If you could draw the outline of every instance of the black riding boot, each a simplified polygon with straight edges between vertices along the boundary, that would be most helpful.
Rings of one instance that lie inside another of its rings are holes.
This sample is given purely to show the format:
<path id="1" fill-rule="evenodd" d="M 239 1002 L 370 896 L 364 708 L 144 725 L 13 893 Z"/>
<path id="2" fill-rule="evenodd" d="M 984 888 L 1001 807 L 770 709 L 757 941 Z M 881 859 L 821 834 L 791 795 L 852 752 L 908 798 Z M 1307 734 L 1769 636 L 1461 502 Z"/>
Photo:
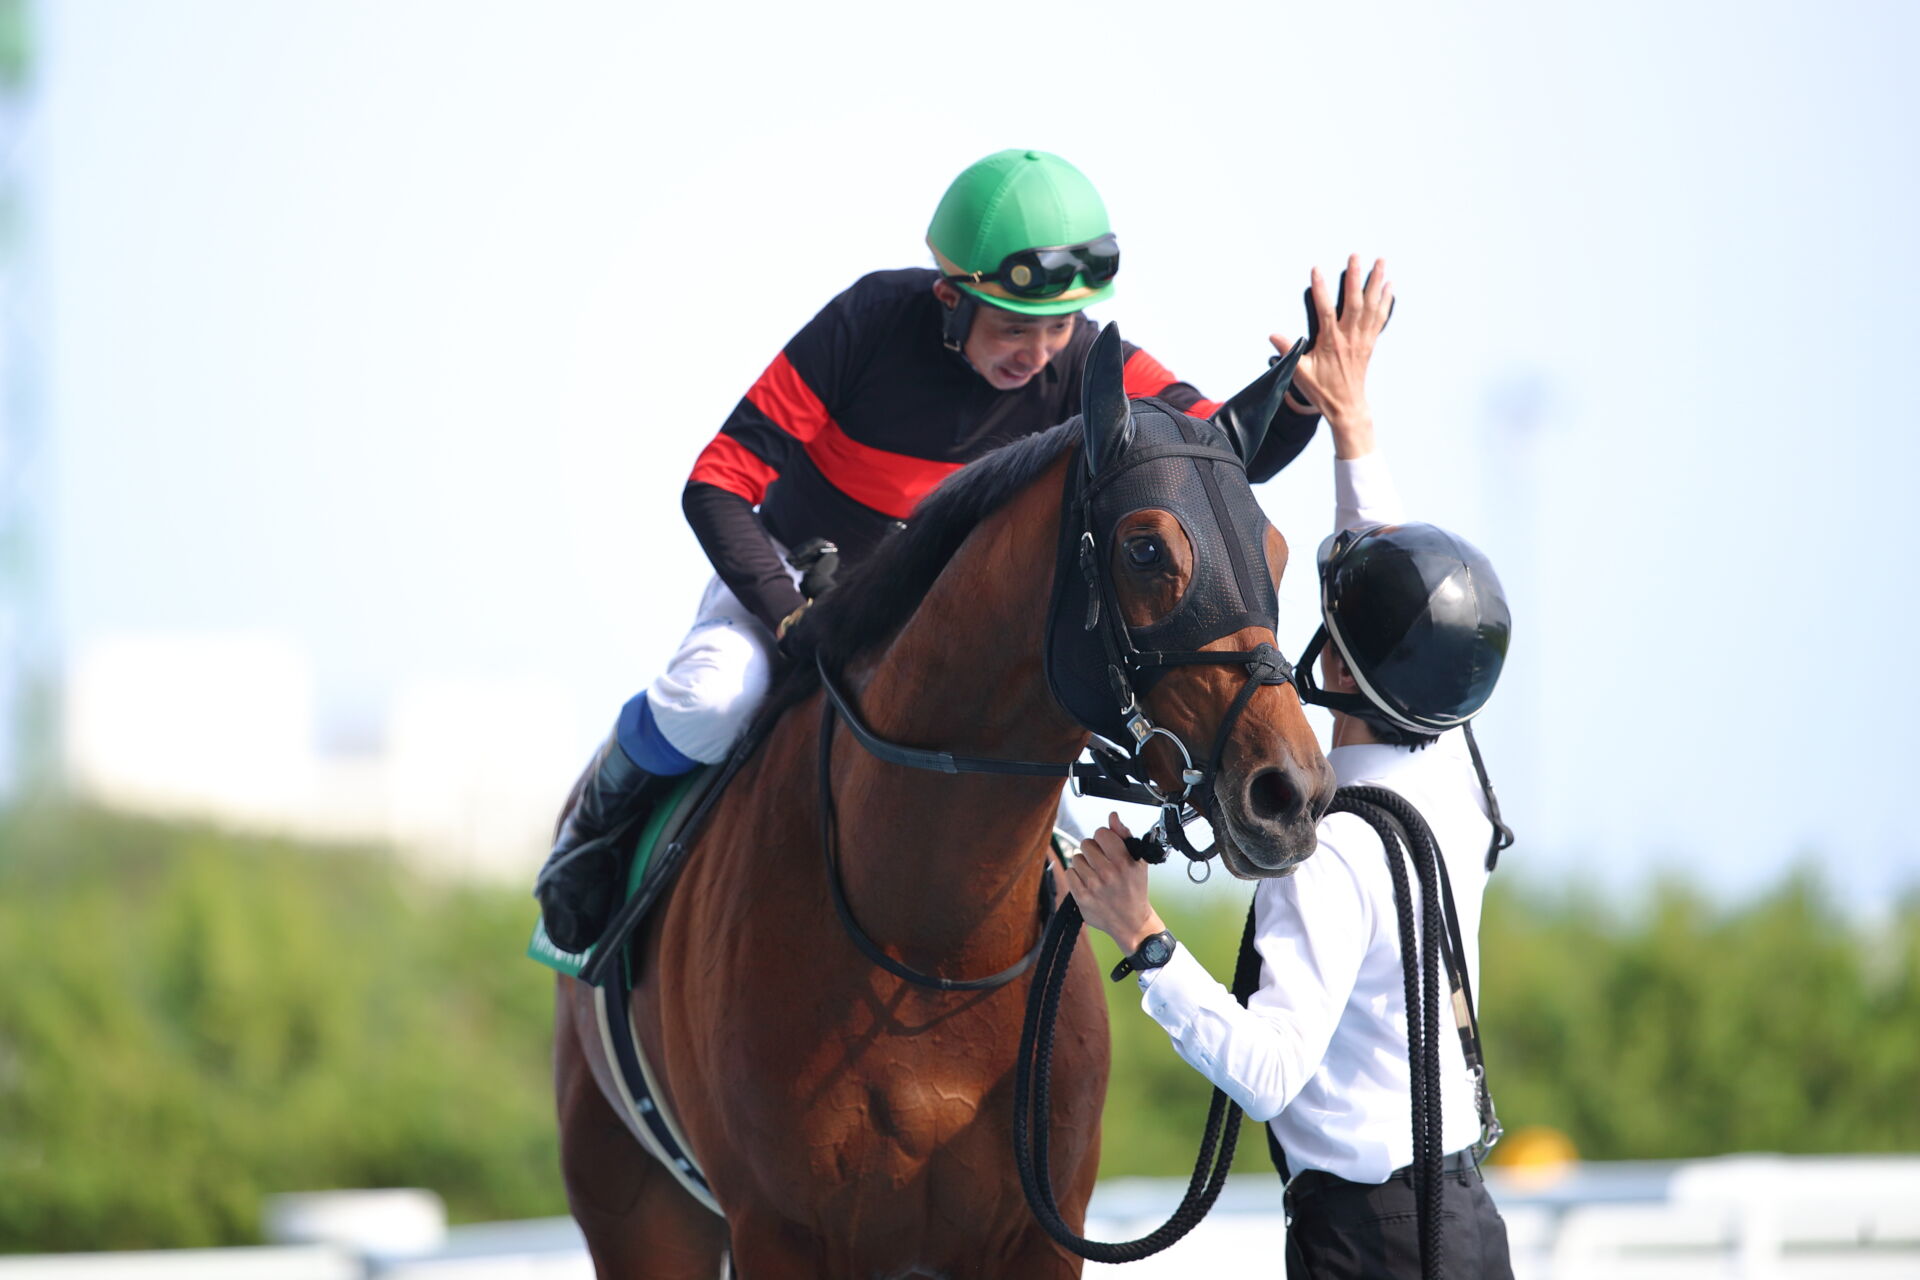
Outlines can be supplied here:
<path id="1" fill-rule="evenodd" d="M 618 903 L 625 862 L 625 843 L 634 819 L 643 809 L 653 775 L 634 764 L 611 734 L 595 757 L 580 788 L 578 798 L 564 820 L 552 852 L 536 881 L 534 896 L 540 901 L 547 935 L 561 950 L 579 953 L 598 941 Z"/>

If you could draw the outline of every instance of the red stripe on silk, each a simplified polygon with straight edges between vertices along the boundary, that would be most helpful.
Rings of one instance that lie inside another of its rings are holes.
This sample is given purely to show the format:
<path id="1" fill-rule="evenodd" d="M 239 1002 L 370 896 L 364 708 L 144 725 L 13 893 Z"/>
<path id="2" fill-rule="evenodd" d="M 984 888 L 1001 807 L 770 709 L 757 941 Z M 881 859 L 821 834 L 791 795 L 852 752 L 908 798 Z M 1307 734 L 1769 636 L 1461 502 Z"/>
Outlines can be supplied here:
<path id="1" fill-rule="evenodd" d="M 1210 418 L 1220 407 L 1223 402 L 1201 399 L 1183 410 L 1188 416 L 1205 419 Z"/>
<path id="2" fill-rule="evenodd" d="M 747 393 L 747 398 L 779 427 L 803 443 L 811 442 L 825 427 L 832 425 L 828 411 L 813 389 L 808 386 L 783 351 L 774 360 Z"/>
<path id="3" fill-rule="evenodd" d="M 848 436 L 782 352 L 749 391 L 747 398 L 780 428 L 800 441 L 808 456 L 830 485 L 857 502 L 897 519 L 905 519 L 922 498 L 962 464 L 926 460 L 865 445 Z"/>
<path id="4" fill-rule="evenodd" d="M 690 476 L 690 480 L 709 484 L 743 497 L 756 506 L 761 502 L 769 485 L 777 476 L 776 470 L 733 437 L 723 434 L 715 437 L 699 456 Z"/>
<path id="5" fill-rule="evenodd" d="M 1125 363 L 1123 370 L 1123 385 L 1125 393 L 1130 399 L 1157 395 L 1177 380 L 1171 371 L 1143 350 L 1135 350 Z"/>
<path id="6" fill-rule="evenodd" d="M 852 499 L 896 519 L 906 519 L 922 498 L 963 464 L 923 459 L 883 450 L 855 441 L 829 419 L 821 432 L 804 445 L 808 456 L 829 483 Z"/>

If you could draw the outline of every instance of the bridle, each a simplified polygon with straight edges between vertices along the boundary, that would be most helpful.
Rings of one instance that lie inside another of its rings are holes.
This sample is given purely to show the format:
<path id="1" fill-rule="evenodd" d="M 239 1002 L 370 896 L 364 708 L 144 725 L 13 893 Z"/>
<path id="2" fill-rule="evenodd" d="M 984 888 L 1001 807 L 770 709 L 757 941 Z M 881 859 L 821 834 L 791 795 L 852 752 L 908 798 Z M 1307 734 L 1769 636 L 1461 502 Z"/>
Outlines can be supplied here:
<path id="1" fill-rule="evenodd" d="M 1208 650 L 1202 646 L 1254 625 L 1272 634 L 1277 607 L 1264 549 L 1265 522 L 1252 498 L 1241 454 L 1202 435 L 1216 429 L 1161 403 L 1143 400 L 1137 420 L 1160 438 L 1141 442 L 1131 415 L 1105 463 L 1069 464 L 1061 511 L 1061 537 L 1051 594 L 1044 661 L 1049 689 L 1075 722 L 1096 736 L 1086 759 L 1066 763 L 969 756 L 892 742 L 869 727 L 821 655 L 814 658 L 824 693 L 819 767 L 821 830 L 834 906 L 855 945 L 874 963 L 907 981 L 941 990 L 979 990 L 1003 985 L 1030 967 L 1039 945 L 1010 967 L 985 978 L 954 979 L 919 973 L 884 953 L 853 917 L 838 871 L 837 822 L 830 777 L 830 753 L 835 721 L 843 721 L 862 748 L 884 762 L 936 772 L 1066 778 L 1076 793 L 1158 807 L 1162 816 L 1136 852 L 1156 863 L 1173 847 L 1189 858 L 1189 877 L 1203 880 L 1220 842 L 1199 850 L 1186 838 L 1185 825 L 1215 808 L 1215 788 L 1227 743 L 1258 688 L 1294 682 L 1294 670 L 1273 644 L 1263 641 L 1250 650 Z M 1181 522 L 1194 548 L 1194 570 L 1185 593 L 1167 617 L 1137 628 L 1126 623 L 1103 546 L 1122 517 L 1142 505 L 1169 506 L 1165 474 L 1184 460 L 1180 486 L 1198 485 L 1200 500 L 1171 506 L 1177 520 L 1183 505 L 1203 508 Z M 1151 721 L 1142 697 L 1169 669 L 1198 665 L 1243 666 L 1248 675 L 1222 719 L 1209 752 L 1201 763 L 1176 731 Z M 1163 789 L 1152 779 L 1142 757 L 1156 738 L 1169 742 L 1181 761 L 1178 790 Z M 1195 601 L 1198 594 L 1230 588 L 1240 607 L 1221 610 L 1218 599 Z M 1159 463 L 1159 478 L 1141 470 Z"/>
<path id="2" fill-rule="evenodd" d="M 1247 651 L 1201 648 L 1250 624 L 1273 634 L 1272 584 L 1264 558 L 1263 528 L 1237 529 L 1214 469 L 1225 467 L 1245 484 L 1245 465 L 1237 453 L 1201 438 L 1202 424 L 1175 410 L 1165 411 L 1179 438 L 1131 448 L 1096 474 L 1071 466 L 1063 499 L 1063 540 L 1050 604 L 1046 658 L 1049 687 L 1076 722 L 1098 736 L 1127 747 L 1129 754 L 1093 752 L 1117 776 L 1137 784 L 1130 798 L 1159 807 L 1161 819 L 1145 839 L 1151 844 L 1180 850 L 1189 860 L 1189 876 L 1218 852 L 1218 841 L 1201 851 L 1185 837 L 1186 824 L 1211 812 L 1226 746 L 1254 693 L 1262 686 L 1294 683 L 1293 667 L 1272 643 L 1263 641 Z M 1201 589 L 1209 567 L 1222 586 L 1230 582 L 1243 607 L 1208 626 L 1166 626 L 1195 601 L 1184 598 L 1171 617 L 1137 628 L 1126 623 L 1102 537 L 1133 502 L 1102 504 L 1138 467 L 1174 458 L 1192 458 L 1211 521 L 1181 521 L 1190 534 L 1196 565 L 1186 597 Z M 1248 675 L 1219 724 L 1203 763 L 1175 730 L 1152 722 L 1141 696 L 1171 668 L 1199 665 L 1244 666 Z M 1169 793 L 1151 779 L 1143 755 L 1155 738 L 1165 739 L 1180 758 L 1179 789 Z M 1089 670 L 1103 673 L 1104 688 L 1084 677 Z M 1075 783 L 1076 794 L 1106 794 Z"/>

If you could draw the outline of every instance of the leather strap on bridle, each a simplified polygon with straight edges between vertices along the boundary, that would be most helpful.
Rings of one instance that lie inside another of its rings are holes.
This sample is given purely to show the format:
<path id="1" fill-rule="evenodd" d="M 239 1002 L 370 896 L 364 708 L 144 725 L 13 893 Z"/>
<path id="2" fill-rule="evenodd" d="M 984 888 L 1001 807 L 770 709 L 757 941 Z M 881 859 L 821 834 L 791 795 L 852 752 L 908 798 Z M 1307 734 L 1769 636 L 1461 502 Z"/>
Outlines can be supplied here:
<path id="1" fill-rule="evenodd" d="M 830 712 L 845 722 L 859 744 L 876 759 L 905 767 L 950 774 L 972 773 L 1040 777 L 1058 777 L 1072 780 L 1081 794 L 1151 806 L 1162 802 L 1144 786 L 1128 780 L 1128 763 L 1118 752 L 1092 747 L 1093 760 L 1061 763 L 959 755 L 950 752 L 907 746 L 881 737 L 866 722 L 828 670 L 823 660 L 816 655 L 816 668 Z"/>
<path id="2" fill-rule="evenodd" d="M 1072 472 L 1066 507 L 1080 525 L 1075 558 L 1089 597 L 1082 629 L 1098 634 L 1106 662 L 1107 683 L 1137 760 L 1153 736 L 1169 738 L 1182 757 L 1181 791 L 1170 796 L 1147 780 L 1143 763 L 1129 772 L 1141 778 L 1163 817 L 1148 838 L 1178 850 L 1192 862 L 1205 862 L 1217 853 L 1218 841 L 1201 851 L 1187 839 L 1184 829 L 1187 822 L 1209 813 L 1215 800 L 1214 786 L 1229 739 L 1258 686 L 1293 683 L 1293 668 L 1272 643 L 1262 642 L 1251 650 L 1144 650 L 1137 647 L 1120 607 L 1114 585 L 1099 559 L 1093 507 L 1099 492 L 1135 467 L 1166 458 L 1187 457 L 1244 469 L 1244 462 L 1232 451 L 1203 443 L 1183 416 L 1179 423 L 1184 441 L 1136 448 L 1094 477 L 1077 468 Z M 1187 747 L 1174 732 L 1150 722 L 1135 686 L 1139 677 L 1174 667 L 1194 665 L 1245 665 L 1249 675 L 1217 729 L 1213 748 L 1202 768 L 1196 768 Z M 1243 602 L 1255 597 L 1244 550 L 1231 534 L 1233 526 L 1211 467 L 1196 467 Z"/>
<path id="3" fill-rule="evenodd" d="M 886 954 L 861 927 L 852 912 L 839 871 L 837 852 L 837 813 L 832 790 L 831 749 L 837 702 L 837 691 L 823 702 L 818 774 L 821 841 L 824 852 L 831 899 L 838 918 L 858 950 L 875 965 L 913 984 L 944 991 L 974 991 L 998 988 L 1024 973 L 1037 957 L 1045 933 L 1021 959 L 997 973 L 977 978 L 959 979 L 921 973 Z M 1042 894 L 1050 905 L 1051 894 Z M 994 770 L 966 770 L 986 773 Z M 957 769 L 942 769 L 946 772 L 962 771 Z M 910 747 L 895 750 L 912 751 Z"/>

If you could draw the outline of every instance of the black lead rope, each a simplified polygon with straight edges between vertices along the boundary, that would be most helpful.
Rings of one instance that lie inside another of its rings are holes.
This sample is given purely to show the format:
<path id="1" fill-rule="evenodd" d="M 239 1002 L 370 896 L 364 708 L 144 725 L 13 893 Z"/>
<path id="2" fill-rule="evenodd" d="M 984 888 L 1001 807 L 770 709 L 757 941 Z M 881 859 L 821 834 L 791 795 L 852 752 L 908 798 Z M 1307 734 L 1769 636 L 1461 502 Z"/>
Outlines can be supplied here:
<path id="1" fill-rule="evenodd" d="M 1483 1135 L 1475 1156 L 1500 1135 L 1487 1087 L 1462 938 L 1443 859 L 1428 823 L 1404 797 L 1382 787 L 1352 786 L 1339 789 L 1329 811 L 1352 813 L 1369 823 L 1381 840 L 1394 886 L 1407 1006 L 1413 1155 L 1412 1166 L 1423 1277 L 1437 1277 L 1440 1272 L 1444 1142 L 1439 1061 L 1440 1014 L 1439 975 L 1445 965 L 1465 1061 L 1474 1077 Z M 1411 894 L 1405 864 L 1410 856 L 1420 888 L 1421 923 L 1416 938 Z"/>
<path id="2" fill-rule="evenodd" d="M 1242 1112 L 1217 1086 L 1213 1091 L 1201 1144 L 1187 1192 L 1167 1222 L 1149 1234 L 1126 1242 L 1099 1242 L 1081 1236 L 1062 1219 L 1050 1177 L 1051 1100 L 1050 1083 L 1055 1023 L 1062 991 L 1083 922 L 1079 906 L 1069 896 L 1055 914 L 1043 937 L 1039 965 L 1029 999 L 1016 1065 L 1013 1130 L 1016 1165 L 1029 1205 L 1037 1220 L 1055 1241 L 1083 1258 L 1113 1265 L 1152 1256 L 1181 1239 L 1207 1215 L 1224 1185 L 1234 1157 Z M 1232 990 L 1243 1006 L 1258 985 L 1260 962 L 1252 943 L 1253 918 L 1250 912 L 1240 951 Z"/>

